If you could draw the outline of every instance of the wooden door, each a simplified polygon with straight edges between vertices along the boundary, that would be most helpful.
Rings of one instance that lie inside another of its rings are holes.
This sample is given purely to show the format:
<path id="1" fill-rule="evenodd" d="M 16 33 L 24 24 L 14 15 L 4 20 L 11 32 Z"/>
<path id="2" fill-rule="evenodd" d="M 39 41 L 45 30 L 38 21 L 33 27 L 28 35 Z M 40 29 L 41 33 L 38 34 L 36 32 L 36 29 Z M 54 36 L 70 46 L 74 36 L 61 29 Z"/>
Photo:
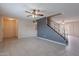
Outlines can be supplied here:
<path id="1" fill-rule="evenodd" d="M 13 38 L 17 37 L 17 21 L 15 20 L 8 20 L 10 19 L 6 17 L 4 18 L 3 19 L 3 26 L 4 26 L 3 30 L 3 34 L 4 38 Z"/>

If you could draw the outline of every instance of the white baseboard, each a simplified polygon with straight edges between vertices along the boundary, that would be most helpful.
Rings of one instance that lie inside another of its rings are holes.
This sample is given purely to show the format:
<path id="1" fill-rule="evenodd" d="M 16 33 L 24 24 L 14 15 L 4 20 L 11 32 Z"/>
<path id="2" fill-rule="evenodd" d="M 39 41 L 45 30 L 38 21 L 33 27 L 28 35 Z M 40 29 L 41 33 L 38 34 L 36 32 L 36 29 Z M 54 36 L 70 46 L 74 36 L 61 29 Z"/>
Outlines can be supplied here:
<path id="1" fill-rule="evenodd" d="M 51 40 L 45 38 L 39 37 L 37 38 L 39 38 L 43 40 L 44 40 L 55 43 L 65 46 L 67 45 L 65 44 L 61 43 Z M 27 37 L 22 37 L 18 39 L 22 39 L 32 37 L 38 37 L 36 36 L 31 36 Z"/>
<path id="2" fill-rule="evenodd" d="M 28 36 L 26 37 L 20 37 L 17 39 L 23 39 L 31 37 L 38 37 L 36 36 Z"/>
<path id="3" fill-rule="evenodd" d="M 61 43 L 51 40 L 39 37 L 40 38 L 43 40 L 44 40 L 55 43 L 66 46 L 66 44 Z"/>

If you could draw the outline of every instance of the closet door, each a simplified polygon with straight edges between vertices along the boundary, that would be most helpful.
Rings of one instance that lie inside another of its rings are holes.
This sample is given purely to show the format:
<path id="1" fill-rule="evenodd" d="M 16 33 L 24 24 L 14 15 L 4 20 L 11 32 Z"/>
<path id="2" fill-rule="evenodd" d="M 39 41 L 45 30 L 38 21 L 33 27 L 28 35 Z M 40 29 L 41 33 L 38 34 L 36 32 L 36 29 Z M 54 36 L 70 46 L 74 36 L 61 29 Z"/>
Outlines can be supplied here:
<path id="1" fill-rule="evenodd" d="M 3 24 L 4 26 L 3 31 L 4 33 L 3 34 L 4 38 L 13 38 L 17 37 L 17 27 L 16 29 L 17 24 L 16 20 L 9 20 L 9 18 L 4 18 L 3 20 Z"/>

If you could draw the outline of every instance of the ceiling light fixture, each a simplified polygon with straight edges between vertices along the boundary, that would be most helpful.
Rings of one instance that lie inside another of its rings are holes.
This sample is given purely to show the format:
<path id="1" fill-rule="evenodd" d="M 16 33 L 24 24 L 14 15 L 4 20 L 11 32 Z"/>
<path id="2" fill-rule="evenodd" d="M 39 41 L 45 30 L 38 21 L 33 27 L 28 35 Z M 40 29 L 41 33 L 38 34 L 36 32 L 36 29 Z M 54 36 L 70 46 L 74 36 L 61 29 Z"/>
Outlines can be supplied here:
<path id="1" fill-rule="evenodd" d="M 33 18 L 37 17 L 37 15 L 32 15 Z"/>

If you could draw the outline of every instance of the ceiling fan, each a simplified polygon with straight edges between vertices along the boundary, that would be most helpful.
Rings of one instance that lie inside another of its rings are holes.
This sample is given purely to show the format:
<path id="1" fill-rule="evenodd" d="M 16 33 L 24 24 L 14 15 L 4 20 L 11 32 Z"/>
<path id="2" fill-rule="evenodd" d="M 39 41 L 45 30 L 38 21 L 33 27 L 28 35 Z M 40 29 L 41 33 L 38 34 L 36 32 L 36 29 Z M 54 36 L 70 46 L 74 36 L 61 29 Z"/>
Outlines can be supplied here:
<path id="1" fill-rule="evenodd" d="M 42 11 L 38 9 L 34 9 L 30 12 L 31 11 L 25 11 L 25 12 L 30 14 L 26 16 L 29 17 L 30 17 L 30 16 L 34 18 L 33 23 L 35 23 L 36 22 L 35 17 L 40 16 L 45 16 L 42 12 Z M 48 18 L 53 17 L 60 15 L 62 15 L 62 13 L 58 13 L 54 14 L 46 17 L 50 17 Z"/>
<path id="2" fill-rule="evenodd" d="M 44 15 L 41 10 L 37 9 L 33 9 L 32 11 L 25 11 L 25 12 L 30 14 L 26 16 L 28 17 L 32 16 L 34 20 L 33 21 L 34 24 L 36 22 L 35 18 L 39 16 L 44 16 Z"/>
<path id="3" fill-rule="evenodd" d="M 42 11 L 38 9 L 34 9 L 30 12 L 31 11 L 26 11 L 24 12 L 31 14 L 26 16 L 28 17 L 32 16 L 34 18 L 38 16 L 43 16 L 45 15 L 41 12 Z"/>

